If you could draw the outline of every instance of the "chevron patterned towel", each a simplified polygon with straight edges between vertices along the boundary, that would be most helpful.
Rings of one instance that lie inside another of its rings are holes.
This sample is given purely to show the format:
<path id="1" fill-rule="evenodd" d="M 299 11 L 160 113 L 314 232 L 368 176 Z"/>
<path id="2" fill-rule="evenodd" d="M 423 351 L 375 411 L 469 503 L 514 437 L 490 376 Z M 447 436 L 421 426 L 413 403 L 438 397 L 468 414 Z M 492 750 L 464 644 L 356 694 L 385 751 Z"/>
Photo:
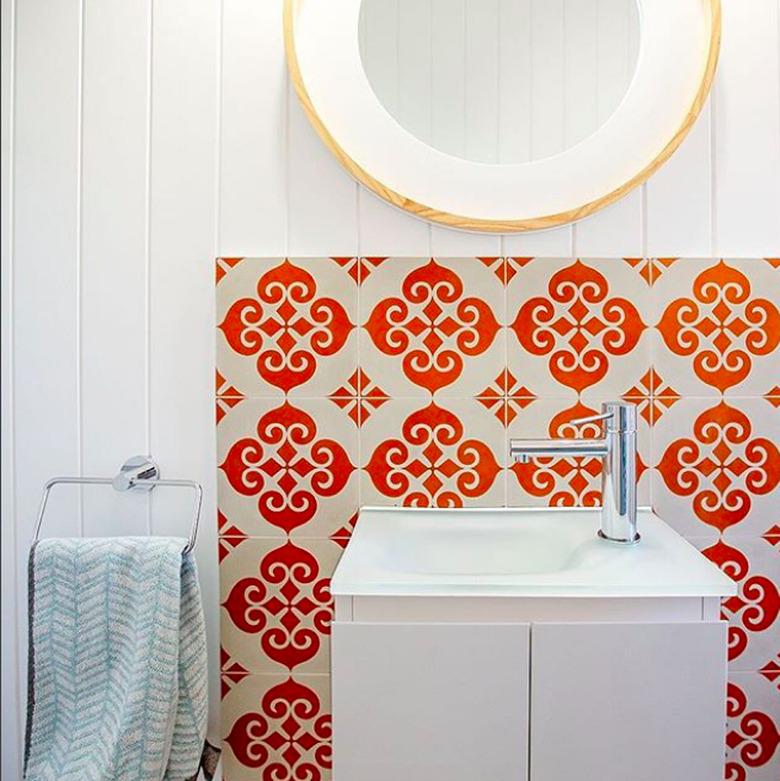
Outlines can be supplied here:
<path id="1" fill-rule="evenodd" d="M 98 539 L 50 539 L 37 542 L 30 554 L 30 653 L 25 775 L 27 781 L 178 781 L 196 777 L 204 744 L 207 714 L 207 678 L 205 628 L 194 557 L 182 554 L 186 539 L 151 537 Z"/>

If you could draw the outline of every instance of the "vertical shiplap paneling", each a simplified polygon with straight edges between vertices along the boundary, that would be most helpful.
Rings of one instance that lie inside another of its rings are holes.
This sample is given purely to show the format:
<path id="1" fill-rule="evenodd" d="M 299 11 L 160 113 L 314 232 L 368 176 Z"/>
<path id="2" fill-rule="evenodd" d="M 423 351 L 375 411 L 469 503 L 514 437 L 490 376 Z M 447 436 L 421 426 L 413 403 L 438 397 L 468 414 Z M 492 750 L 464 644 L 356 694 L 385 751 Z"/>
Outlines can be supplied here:
<path id="1" fill-rule="evenodd" d="M 547 140 L 551 139 L 554 146 L 559 146 L 562 140 L 563 124 L 564 75 L 567 70 L 563 47 L 563 22 L 564 0 L 555 0 L 552 6 L 547 6 L 547 0 L 528 0 L 523 4 L 510 0 L 507 5 L 514 7 L 520 31 L 525 30 L 525 41 L 517 45 L 523 61 L 523 70 L 531 76 L 527 96 L 523 94 L 522 105 L 526 107 L 530 121 L 527 157 L 532 160 L 545 155 Z M 546 256 L 550 257 L 569 256 L 572 252 L 573 229 L 570 225 L 547 231 L 506 235 L 502 250 L 509 256 Z M 558 86 L 549 93 L 543 88 L 543 80 L 551 75 L 557 79 Z M 558 121 L 558 132 L 546 125 Z M 551 18 L 557 18 L 561 24 L 553 25 L 548 23 Z M 515 47 L 508 47 L 502 37 L 502 48 L 512 51 Z"/>
<path id="2" fill-rule="evenodd" d="M 431 63 L 431 122 L 430 139 L 433 146 L 461 156 L 465 154 L 466 146 L 465 103 L 466 99 L 466 39 L 467 29 L 466 0 L 431 0 L 431 34 L 430 41 Z M 500 239 L 495 236 L 467 233 L 433 225 L 430 229 L 430 252 L 434 255 L 500 255 Z M 419 243 L 424 243 L 424 237 L 420 236 Z M 461 118 L 460 122 L 453 120 L 457 117 Z"/>
<path id="3" fill-rule="evenodd" d="M 501 162 L 516 163 L 526 162 L 530 158 L 531 135 L 531 65 L 532 50 L 530 44 L 531 0 L 500 0 L 499 7 L 498 49 L 499 97 L 500 102 L 499 123 L 499 146 L 498 157 Z"/>
<path id="4" fill-rule="evenodd" d="M 452 121 L 456 117 L 467 118 L 468 113 L 464 111 L 467 95 L 473 97 L 477 84 L 474 78 L 465 79 L 466 72 L 474 69 L 482 53 L 473 43 L 474 34 L 481 34 L 486 45 L 491 34 L 495 42 L 499 20 L 497 3 L 490 4 L 489 9 L 495 16 L 496 27 L 492 31 L 487 24 L 475 31 L 469 20 L 474 14 L 473 1 L 468 14 L 466 0 L 454 3 L 433 0 L 431 9 L 432 97 L 431 141 L 433 145 L 459 155 L 467 155 L 466 140 L 474 138 L 467 130 L 467 122 Z M 466 255 L 487 256 L 500 255 L 500 239 L 497 235 L 468 233 L 439 226 L 430 226 L 430 251 L 432 255 Z M 496 123 L 502 114 L 497 111 L 500 99 L 498 77 L 496 66 L 500 48 L 494 53 L 495 45 L 490 43 L 484 53 L 495 81 L 488 90 L 494 101 L 492 105 L 487 104 L 482 108 L 496 113 Z M 488 143 L 499 144 L 497 139 L 486 139 Z M 472 43 L 466 46 L 467 36 Z"/>
<path id="5" fill-rule="evenodd" d="M 602 124 L 614 111 L 626 90 L 630 67 L 628 62 L 630 38 L 629 34 L 631 18 L 626 0 L 598 0 L 597 41 L 598 102 L 597 116 L 598 124 Z M 576 252 L 579 256 L 598 257 L 640 256 L 643 251 L 643 229 L 642 224 L 643 188 L 636 188 L 621 200 L 579 223 L 576 230 Z M 627 40 L 627 47 L 615 47 L 614 41 Z"/>
<path id="6" fill-rule="evenodd" d="M 453 116 L 463 118 L 465 111 L 465 21 L 466 0 L 431 0 L 431 43 L 432 65 L 431 73 L 433 102 L 432 113 L 431 142 L 434 147 L 461 156 L 465 153 L 465 126 L 463 122 L 453 121 Z"/>
<path id="7" fill-rule="evenodd" d="M 400 4 L 403 0 L 383 0 L 379 2 L 373 0 L 362 4 L 360 24 L 364 43 L 361 53 L 364 69 L 369 78 L 372 89 L 391 115 L 396 116 L 399 104 L 399 88 L 398 71 L 400 19 Z"/>
<path id="8" fill-rule="evenodd" d="M 356 255 L 358 242 L 357 216 L 358 208 L 356 183 L 324 145 L 305 116 L 293 88 L 289 85 L 287 112 L 287 216 L 288 232 L 286 253 L 292 255 Z M 365 33 L 369 51 L 386 43 L 395 58 L 397 51 L 398 5 L 394 0 L 389 5 L 387 18 L 380 21 L 391 25 L 385 29 L 374 23 L 374 15 L 367 19 Z M 268 29 L 264 34 L 269 37 L 280 35 L 279 29 Z"/>
<path id="9" fill-rule="evenodd" d="M 563 146 L 567 148 L 591 135 L 594 129 L 598 127 L 598 8 L 596 3 L 576 0 L 566 0 L 564 10 L 564 49 L 568 54 L 565 58 L 565 81 L 566 107 Z"/>
<path id="10" fill-rule="evenodd" d="M 219 237 L 219 255 L 230 256 L 253 254 L 275 256 L 285 253 L 287 222 L 285 170 L 287 81 L 282 32 L 282 3 L 252 0 L 231 0 L 222 3 L 221 66 L 221 91 Z"/>
<path id="11" fill-rule="evenodd" d="M 777 0 L 755 0 L 747 5 L 739 0 L 723 0 L 723 40 L 714 98 L 716 167 L 714 181 L 715 227 L 715 252 L 722 257 L 776 255 L 780 250 L 780 79 L 778 68 L 780 49 Z"/>
<path id="12" fill-rule="evenodd" d="M 565 68 L 566 54 L 564 44 L 564 0 L 533 0 L 531 14 L 532 84 L 532 97 L 531 160 L 537 160 L 559 152 L 563 147 L 563 136 L 565 124 Z"/>
<path id="13" fill-rule="evenodd" d="M 466 28 L 465 65 L 465 158 L 488 163 L 498 163 L 500 98 L 499 85 L 499 49 L 497 45 L 499 21 L 499 0 L 467 0 L 465 22 Z"/>
<path id="14" fill-rule="evenodd" d="M 352 222 L 347 216 L 337 217 L 348 208 L 349 200 L 345 193 L 333 207 L 323 212 L 312 206 L 307 209 L 308 213 L 319 212 L 327 223 L 324 236 L 337 229 L 342 254 L 360 253 L 366 255 L 426 255 L 430 250 L 430 229 L 428 225 L 389 205 L 367 190 L 354 187 L 353 195 L 357 208 Z M 366 5 L 364 61 L 366 72 L 371 74 L 371 85 L 380 100 L 393 116 L 398 116 L 401 89 L 400 46 L 401 4 L 406 0 L 389 0 L 381 3 L 373 2 Z M 291 184 L 301 182 L 298 186 L 304 192 L 311 189 L 312 183 L 306 170 L 296 165 L 296 147 L 292 145 L 293 139 L 307 151 L 302 163 L 310 159 L 328 174 L 322 181 L 323 186 L 335 188 L 341 197 L 347 176 L 331 158 L 326 165 L 318 162 L 322 156 L 321 143 L 314 137 L 297 105 L 291 111 L 291 159 L 290 178 Z M 412 4 L 406 3 L 404 10 L 404 21 L 411 24 Z M 290 219 L 298 220 L 297 203 L 290 200 Z M 342 229 L 353 229 L 354 243 L 349 244 L 347 235 L 342 236 Z M 308 149 L 308 144 L 316 144 L 317 152 Z M 318 198 L 319 188 L 315 186 L 313 195 Z M 404 68 L 404 75 L 409 73 L 408 68 Z M 332 224 L 334 217 L 339 224 Z M 328 251 L 332 256 L 336 251 Z"/>
<path id="15" fill-rule="evenodd" d="M 647 254 L 652 257 L 682 256 L 687 257 L 705 257 L 712 254 L 711 238 L 712 234 L 711 211 L 711 103 L 708 102 L 694 126 L 680 147 L 668 162 L 648 180 L 646 187 L 646 220 Z"/>
<path id="16" fill-rule="evenodd" d="M 42 485 L 52 475 L 79 472 L 78 441 L 78 253 L 80 12 L 78 0 L 60 0 L 48 4 L 18 3 L 17 12 L 14 154 L 14 289 L 14 381 L 17 513 L 20 546 L 27 547 Z M 62 488 L 47 515 L 47 532 L 56 536 L 79 532 L 78 511 L 74 493 Z"/>
<path id="17" fill-rule="evenodd" d="M 203 517 L 198 536 L 197 553 L 209 643 L 211 719 L 212 734 L 218 734 L 219 593 L 217 571 L 215 472 L 214 466 L 215 438 L 213 403 L 213 346 L 214 330 L 213 257 L 216 253 L 218 50 L 219 4 L 211 0 L 155 0 L 152 51 L 152 177 L 151 181 L 150 308 L 151 451 L 169 477 L 196 479 L 205 487 Z M 155 534 L 187 535 L 191 526 L 193 497 L 188 490 L 159 488 L 152 494 L 152 529 Z M 202 121 L 181 123 L 180 117 L 198 117 Z"/>
<path id="18" fill-rule="evenodd" d="M 83 469 L 86 474 L 113 474 L 125 458 L 148 451 L 148 323 L 147 318 L 149 125 L 150 1 L 127 3 L 117 0 L 84 0 L 84 91 L 83 108 L 82 257 L 81 373 Z M 118 494 L 107 487 L 83 491 L 85 533 L 92 535 L 145 533 L 147 529 L 148 496 Z"/>
<path id="19" fill-rule="evenodd" d="M 357 254 L 357 184 L 324 145 L 308 121 L 296 97 L 290 87 L 288 141 L 288 212 L 287 219 L 289 227 L 287 254 L 316 256 L 320 254 L 351 256 Z"/>
<path id="20" fill-rule="evenodd" d="M 16 633 L 19 640 L 16 675 L 18 698 L 4 691 L 4 709 L 13 709 L 21 731 L 26 693 L 26 565 L 34 521 L 43 483 L 53 475 L 77 473 L 80 468 L 78 438 L 78 309 L 78 223 L 80 59 L 80 9 L 78 0 L 60 0 L 48 3 L 16 3 L 13 219 L 13 356 L 15 518 L 3 517 L 3 524 L 15 522 L 17 575 L 14 593 L 17 599 Z M 63 488 L 53 494 L 44 531 L 47 536 L 79 534 L 79 508 L 76 491 Z M 10 764 L 18 764 L 20 741 L 12 749 L 3 733 L 3 753 L 10 751 Z M 9 777 L 20 777 L 12 768 Z"/>
<path id="21" fill-rule="evenodd" d="M 0 495 L 2 522 L 0 526 L 0 552 L 2 556 L 0 575 L 2 665 L 0 679 L 4 700 L 0 721 L 3 743 L 0 762 L 0 774 L 7 778 L 18 778 L 21 772 L 21 722 L 20 695 L 21 683 L 18 673 L 19 614 L 17 608 L 17 579 L 22 567 L 17 559 L 14 477 L 13 350 L 13 218 L 12 197 L 13 169 L 13 107 L 15 48 L 15 0 L 3 0 L 0 4 L 0 44 L 3 53 L 0 77 L 0 269 L 0 321 L 2 333 L 0 346 L 1 406 L 2 455 L 0 461 L 2 476 Z"/>
<path id="22" fill-rule="evenodd" d="M 398 101 L 396 118 L 401 125 L 422 141 L 430 144 L 432 121 L 432 50 L 431 46 L 432 16 L 431 0 L 398 0 L 398 37 L 397 44 L 398 76 Z"/>

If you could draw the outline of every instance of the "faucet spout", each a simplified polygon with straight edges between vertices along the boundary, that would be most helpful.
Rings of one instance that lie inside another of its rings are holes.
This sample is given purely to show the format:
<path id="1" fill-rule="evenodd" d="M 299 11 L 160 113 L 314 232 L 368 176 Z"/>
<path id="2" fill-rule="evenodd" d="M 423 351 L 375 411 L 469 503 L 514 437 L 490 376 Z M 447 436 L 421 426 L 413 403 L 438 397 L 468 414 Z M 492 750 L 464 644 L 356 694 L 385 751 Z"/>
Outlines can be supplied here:
<path id="1" fill-rule="evenodd" d="M 607 441 L 603 439 L 560 439 L 510 439 L 510 458 L 524 464 L 536 457 L 605 457 L 608 453 Z"/>
<path id="2" fill-rule="evenodd" d="M 601 525 L 599 535 L 602 539 L 627 544 L 638 542 L 640 538 L 636 525 L 637 506 L 636 497 L 636 408 L 633 404 L 622 402 L 607 402 L 602 405 L 602 414 L 571 422 L 574 426 L 604 420 L 605 434 L 603 439 L 510 439 L 510 459 L 526 464 L 533 458 L 599 457 L 603 459 Z"/>

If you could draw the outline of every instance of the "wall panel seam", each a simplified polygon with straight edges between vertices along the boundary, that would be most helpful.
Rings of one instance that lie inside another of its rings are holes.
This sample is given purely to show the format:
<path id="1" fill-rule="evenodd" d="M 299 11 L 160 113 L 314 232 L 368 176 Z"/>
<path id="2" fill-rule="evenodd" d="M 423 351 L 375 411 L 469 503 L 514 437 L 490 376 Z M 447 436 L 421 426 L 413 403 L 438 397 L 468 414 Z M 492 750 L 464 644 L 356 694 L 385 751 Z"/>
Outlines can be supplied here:
<path id="1" fill-rule="evenodd" d="M 223 97 L 222 87 L 223 73 L 224 3 L 220 0 L 216 0 L 218 8 L 216 38 L 216 79 L 215 90 L 216 94 L 215 131 L 215 166 L 214 185 L 215 189 L 214 198 L 215 209 L 213 263 L 221 254 L 221 224 L 222 206 L 221 202 L 222 182 L 222 147 L 223 125 L 222 119 Z"/>
<path id="2" fill-rule="evenodd" d="M 16 398 L 15 301 L 14 293 L 15 275 L 15 193 L 16 186 L 15 167 L 16 78 L 17 22 L 17 0 L 10 0 L 10 30 L 9 73 L 8 162 L 7 222 L 9 235 L 7 239 L 8 287 L 8 343 L 9 347 L 8 364 L 8 386 L 5 390 L 8 395 L 9 430 L 4 432 L 8 439 L 10 458 L 8 480 L 11 497 L 10 501 L 11 517 L 8 525 L 13 554 L 11 558 L 11 581 L 15 587 L 19 585 L 21 568 L 18 561 L 18 500 L 16 460 Z M 23 719 L 21 688 L 22 672 L 21 653 L 21 620 L 16 593 L 9 596 L 12 614 L 13 646 L 16 651 L 16 675 L 13 684 L 12 706 L 18 734 L 22 735 Z"/>
<path id="3" fill-rule="evenodd" d="M 153 115 L 153 74 L 154 12 L 154 0 L 148 0 L 147 19 L 146 82 L 146 127 L 144 196 L 145 200 L 144 235 L 144 320 L 145 338 L 144 351 L 145 437 L 145 447 L 147 455 L 151 453 L 152 430 L 152 393 L 151 360 L 152 343 L 151 302 L 152 289 L 151 276 L 152 182 L 152 137 Z M 147 524 L 147 533 L 152 534 L 152 503 L 147 499 L 146 504 Z"/>
<path id="4" fill-rule="evenodd" d="M 83 474 L 84 451 L 83 440 L 83 314 L 82 310 L 83 288 L 83 160 L 84 143 L 83 139 L 84 109 L 83 93 L 84 89 L 84 62 L 85 0 L 79 0 L 79 19 L 77 107 L 76 212 L 76 282 L 75 287 L 76 299 L 75 303 L 76 317 L 76 400 L 77 404 L 76 421 L 77 473 Z M 84 486 L 78 486 L 77 505 L 80 535 L 84 537 Z"/>
<path id="5" fill-rule="evenodd" d="M 718 249 L 718 232 L 717 228 L 718 214 L 717 179 L 718 168 L 717 163 L 717 110 L 719 86 L 720 81 L 717 76 L 710 94 L 709 136 L 710 148 L 710 239 L 710 257 L 716 257 Z"/>

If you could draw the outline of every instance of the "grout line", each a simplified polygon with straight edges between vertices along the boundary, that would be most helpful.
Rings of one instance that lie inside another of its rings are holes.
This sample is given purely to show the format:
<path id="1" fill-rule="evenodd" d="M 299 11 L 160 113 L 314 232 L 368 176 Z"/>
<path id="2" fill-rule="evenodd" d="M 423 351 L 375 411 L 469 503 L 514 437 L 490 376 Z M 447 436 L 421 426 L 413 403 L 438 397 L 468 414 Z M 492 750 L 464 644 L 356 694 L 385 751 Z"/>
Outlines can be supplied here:
<path id="1" fill-rule="evenodd" d="M 152 351 L 151 326 L 151 303 L 152 285 L 151 281 L 152 209 L 152 138 L 153 116 L 153 54 L 154 32 L 154 0 L 148 0 L 147 29 L 147 68 L 146 79 L 147 99 L 145 167 L 145 195 L 146 209 L 144 231 L 144 282 L 145 286 L 144 305 L 145 337 L 145 356 L 144 399 L 146 419 L 145 436 L 145 455 L 151 456 L 152 424 L 152 407 L 151 403 L 152 393 L 151 365 Z M 152 496 L 146 496 L 147 534 L 152 535 Z"/>
<path id="2" fill-rule="evenodd" d="M 83 474 L 84 464 L 84 446 L 83 439 L 84 419 L 83 392 L 83 210 L 83 167 L 84 73 L 85 1 L 80 0 L 79 5 L 77 100 L 76 205 L 76 299 L 75 303 L 76 331 L 76 424 L 77 474 Z M 77 495 L 77 509 L 80 537 L 85 535 L 84 502 L 84 485 L 79 485 Z"/>

